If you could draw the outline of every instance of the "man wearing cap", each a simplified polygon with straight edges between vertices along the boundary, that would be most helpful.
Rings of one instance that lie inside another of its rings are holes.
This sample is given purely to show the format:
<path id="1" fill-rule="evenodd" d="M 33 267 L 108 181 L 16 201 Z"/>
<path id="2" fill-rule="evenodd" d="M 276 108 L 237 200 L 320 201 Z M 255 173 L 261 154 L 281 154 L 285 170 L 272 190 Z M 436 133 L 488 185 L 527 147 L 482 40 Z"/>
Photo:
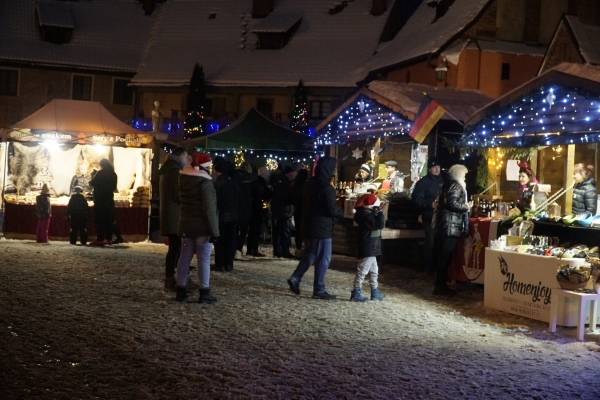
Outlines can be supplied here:
<path id="1" fill-rule="evenodd" d="M 382 183 L 381 189 L 387 190 L 391 190 L 393 192 L 400 192 L 404 190 L 404 174 L 396 170 L 398 162 L 391 160 L 384 162 L 387 175 L 385 179 Z"/>
<path id="2" fill-rule="evenodd" d="M 419 210 L 420 214 L 419 218 L 422 223 L 425 234 L 424 259 L 424 265 L 426 272 L 433 273 L 435 269 L 433 261 L 433 251 L 434 233 L 431 224 L 435 208 L 437 204 L 437 197 L 443 182 L 440 174 L 441 168 L 437 158 L 432 157 L 427 160 L 428 174 L 417 182 L 413 191 L 412 196 L 413 203 Z"/>

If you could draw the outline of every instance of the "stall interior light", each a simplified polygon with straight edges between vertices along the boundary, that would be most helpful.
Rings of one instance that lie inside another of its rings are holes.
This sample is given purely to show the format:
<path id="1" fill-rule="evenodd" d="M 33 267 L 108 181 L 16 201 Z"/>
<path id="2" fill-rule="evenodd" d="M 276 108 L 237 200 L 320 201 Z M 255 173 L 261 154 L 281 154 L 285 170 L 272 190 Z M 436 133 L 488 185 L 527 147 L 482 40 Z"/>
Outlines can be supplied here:
<path id="1" fill-rule="evenodd" d="M 61 146 L 64 145 L 55 141 L 45 141 L 40 144 L 48 149 L 57 149 Z"/>
<path id="2" fill-rule="evenodd" d="M 104 146 L 98 144 L 94 146 L 94 148 L 97 154 L 103 154 L 106 150 Z"/>

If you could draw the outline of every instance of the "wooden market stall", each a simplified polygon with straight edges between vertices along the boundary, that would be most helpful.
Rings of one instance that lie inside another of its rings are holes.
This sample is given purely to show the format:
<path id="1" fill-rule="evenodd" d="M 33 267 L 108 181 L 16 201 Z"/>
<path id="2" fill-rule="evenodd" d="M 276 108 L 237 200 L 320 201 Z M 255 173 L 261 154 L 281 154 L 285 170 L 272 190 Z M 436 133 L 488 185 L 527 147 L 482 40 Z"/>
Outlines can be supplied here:
<path id="1" fill-rule="evenodd" d="M 458 135 L 462 133 L 462 122 L 492 99 L 476 91 L 447 88 L 438 88 L 425 85 L 380 81 L 373 81 L 359 90 L 317 126 L 317 145 L 331 147 L 331 155 L 338 159 L 338 179 L 334 184 L 339 187 L 341 182 L 353 182 L 356 174 L 364 163 L 372 163 L 374 172 L 371 183 L 378 186 L 386 176 L 385 161 L 397 162 L 397 170 L 404 175 L 403 187 L 395 193 L 378 192 L 387 211 L 384 239 L 406 239 L 406 246 L 384 242 L 384 250 L 387 254 L 386 261 L 406 262 L 406 254 L 418 255 L 416 242 L 425 236 L 417 221 L 418 214 L 410 198 L 410 189 L 417 180 L 428 172 L 426 166 L 428 156 L 438 156 L 437 136 Z M 408 133 L 426 94 L 445 109 L 445 113 L 433 129 L 426 142 L 418 143 Z M 343 199 L 340 204 L 347 211 L 345 220 L 337 225 L 333 243 L 334 251 L 341 253 L 354 255 L 355 238 L 351 212 L 356 195 L 350 192 L 344 193 L 342 188 Z"/>
<path id="2" fill-rule="evenodd" d="M 2 232 L 6 238 L 35 239 L 36 218 L 34 209 L 35 199 L 44 183 L 50 188 L 52 212 L 49 234 L 51 240 L 68 240 L 70 227 L 66 217 L 66 206 L 75 183 L 83 187 L 92 208 L 91 189 L 87 183 L 93 169 L 99 170 L 98 162 L 105 157 L 113 163 L 118 177 L 117 192 L 115 196 L 115 220 L 126 240 L 131 241 L 147 240 L 148 234 L 148 225 L 150 186 L 150 168 L 152 135 L 145 134 L 123 123 L 97 102 L 69 100 L 54 100 L 23 120 L 3 130 L 0 157 L 0 172 L 2 192 Z M 90 237 L 95 234 L 92 212 L 87 226 Z"/>

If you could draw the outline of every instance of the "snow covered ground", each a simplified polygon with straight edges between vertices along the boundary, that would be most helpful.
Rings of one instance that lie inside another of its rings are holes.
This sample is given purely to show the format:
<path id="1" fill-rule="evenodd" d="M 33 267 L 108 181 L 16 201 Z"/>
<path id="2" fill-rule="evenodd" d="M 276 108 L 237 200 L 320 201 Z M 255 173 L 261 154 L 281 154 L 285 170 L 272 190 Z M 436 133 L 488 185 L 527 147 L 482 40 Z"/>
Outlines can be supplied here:
<path id="1" fill-rule="evenodd" d="M 482 288 L 464 288 L 455 299 L 434 298 L 429 278 L 410 269 L 385 265 L 380 278 L 384 302 L 349 303 L 354 262 L 351 258 L 335 256 L 326 280 L 329 292 L 338 295 L 339 301 L 312 300 L 312 268 L 302 283 L 300 297 L 290 293 L 286 281 L 297 261 L 270 259 L 236 262 L 233 273 L 212 273 L 212 288 L 219 301 L 213 305 L 196 304 L 197 293 L 184 305 L 174 302 L 174 293 L 163 292 L 165 245 L 142 243 L 99 248 L 73 246 L 58 241 L 44 246 L 29 241 L 1 240 L 0 245 L 0 399 L 155 399 L 188 398 L 225 399 L 231 398 L 380 399 L 599 399 L 600 394 L 595 371 L 600 366 L 599 334 L 587 333 L 585 342 L 575 341 L 575 328 L 559 328 L 556 334 L 547 333 L 547 324 L 484 308 Z"/>

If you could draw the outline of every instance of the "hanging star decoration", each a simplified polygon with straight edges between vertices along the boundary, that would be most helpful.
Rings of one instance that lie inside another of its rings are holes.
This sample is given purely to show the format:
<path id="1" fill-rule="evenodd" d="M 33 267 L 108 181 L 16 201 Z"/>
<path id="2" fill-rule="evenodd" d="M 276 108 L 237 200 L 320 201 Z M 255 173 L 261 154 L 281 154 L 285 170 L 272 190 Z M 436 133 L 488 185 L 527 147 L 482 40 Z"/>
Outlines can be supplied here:
<path id="1" fill-rule="evenodd" d="M 363 100 L 361 100 L 358 102 L 358 106 L 361 113 L 363 112 L 365 108 L 365 104 Z"/>
<path id="2" fill-rule="evenodd" d="M 374 156 L 379 156 L 380 152 L 381 154 L 382 149 L 379 144 L 375 144 L 375 147 L 374 145 L 373 150 Z"/>
<path id="3" fill-rule="evenodd" d="M 353 158 L 358 159 L 362 157 L 363 150 L 361 150 L 358 146 L 356 149 L 352 151 L 352 157 L 355 157 Z"/>

